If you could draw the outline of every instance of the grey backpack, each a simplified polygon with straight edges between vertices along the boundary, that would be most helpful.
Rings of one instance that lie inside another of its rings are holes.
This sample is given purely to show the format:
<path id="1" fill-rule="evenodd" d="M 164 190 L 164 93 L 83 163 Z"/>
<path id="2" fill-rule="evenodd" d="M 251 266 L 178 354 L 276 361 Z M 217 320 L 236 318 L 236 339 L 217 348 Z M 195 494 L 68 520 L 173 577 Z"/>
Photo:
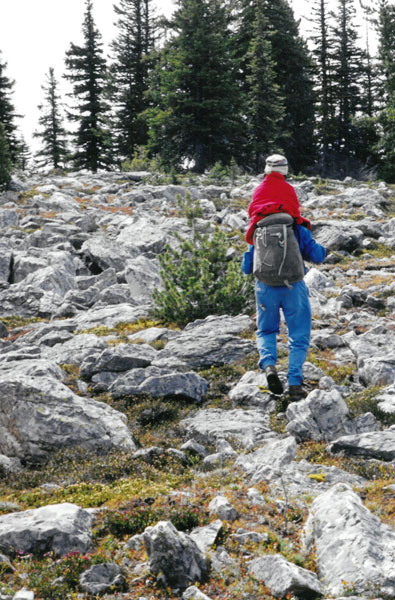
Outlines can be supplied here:
<path id="1" fill-rule="evenodd" d="M 281 286 L 285 285 L 290 288 L 292 283 L 302 280 L 304 276 L 304 266 L 303 261 L 293 227 L 294 220 L 289 214 L 280 213 L 278 214 L 271 214 L 258 222 L 254 234 L 254 250 L 253 273 L 257 279 L 270 286 Z"/>

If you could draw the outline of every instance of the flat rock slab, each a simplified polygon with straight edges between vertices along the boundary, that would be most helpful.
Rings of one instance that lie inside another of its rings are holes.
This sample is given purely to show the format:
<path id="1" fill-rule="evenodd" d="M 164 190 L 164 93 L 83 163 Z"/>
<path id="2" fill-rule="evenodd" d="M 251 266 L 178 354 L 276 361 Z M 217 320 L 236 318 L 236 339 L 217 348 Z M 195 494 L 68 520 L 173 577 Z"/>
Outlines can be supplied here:
<path id="1" fill-rule="evenodd" d="M 395 460 L 395 428 L 394 426 L 386 430 L 346 436 L 339 438 L 329 446 L 332 453 L 343 452 L 348 455 L 360 456 L 387 461 Z"/>
<path id="2" fill-rule="evenodd" d="M 119 304 L 100 308 L 93 308 L 78 315 L 74 318 L 76 325 L 76 330 L 79 331 L 96 327 L 114 327 L 121 323 L 133 323 L 149 315 L 150 307 L 145 305 L 138 307 L 133 307 L 128 304 Z"/>
<path id="3" fill-rule="evenodd" d="M 93 516 L 90 512 L 70 503 L 63 503 L 0 516 L 0 550 L 6 554 L 12 555 L 18 552 L 26 553 L 43 554 L 50 551 L 54 552 L 56 556 L 62 556 L 72 551 L 77 551 L 83 553 L 89 550 L 92 541 L 91 528 Z"/>
<path id="4" fill-rule="evenodd" d="M 311 506 L 309 515 L 304 528 L 304 542 L 309 551 L 315 546 L 320 579 L 325 583 L 327 594 L 337 597 L 344 594 L 347 590 L 345 582 L 358 594 L 370 591 L 379 592 L 380 596 L 391 597 L 395 594 L 395 571 L 394 567 L 395 545 L 395 532 L 364 506 L 360 498 L 348 485 L 338 484 L 314 500 Z"/>
<path id="5" fill-rule="evenodd" d="M 257 409 L 247 410 L 236 409 L 232 410 L 212 409 L 205 409 L 198 412 L 195 416 L 187 418 L 181 421 L 180 425 L 186 429 L 189 435 L 204 444 L 209 443 L 215 443 L 218 439 L 223 438 L 230 441 L 233 440 L 247 448 L 253 447 L 257 443 L 265 438 L 268 434 L 272 436 L 270 425 L 269 417 Z"/>

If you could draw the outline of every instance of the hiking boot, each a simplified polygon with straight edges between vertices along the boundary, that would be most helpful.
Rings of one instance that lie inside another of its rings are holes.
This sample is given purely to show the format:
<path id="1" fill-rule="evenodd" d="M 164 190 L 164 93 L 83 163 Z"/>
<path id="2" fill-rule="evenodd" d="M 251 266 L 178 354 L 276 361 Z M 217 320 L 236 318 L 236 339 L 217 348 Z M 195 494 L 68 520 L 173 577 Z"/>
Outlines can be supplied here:
<path id="1" fill-rule="evenodd" d="M 289 394 L 291 402 L 296 402 L 306 398 L 307 394 L 308 393 L 304 390 L 302 385 L 289 385 Z"/>
<path id="2" fill-rule="evenodd" d="M 274 365 L 270 365 L 264 369 L 266 377 L 268 386 L 270 391 L 275 395 L 281 395 L 283 392 L 283 386 L 278 376 L 276 369 Z"/>

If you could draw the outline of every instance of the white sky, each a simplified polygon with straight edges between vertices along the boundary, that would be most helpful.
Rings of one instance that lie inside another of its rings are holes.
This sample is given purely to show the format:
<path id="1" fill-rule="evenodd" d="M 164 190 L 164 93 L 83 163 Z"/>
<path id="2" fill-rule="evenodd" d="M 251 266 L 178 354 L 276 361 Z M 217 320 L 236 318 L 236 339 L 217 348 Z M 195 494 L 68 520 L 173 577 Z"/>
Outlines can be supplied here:
<path id="1" fill-rule="evenodd" d="M 17 123 L 27 142 L 33 150 L 37 149 L 37 140 L 32 141 L 32 134 L 38 125 L 39 112 L 36 106 L 44 101 L 41 87 L 45 82 L 49 67 L 55 68 L 55 75 L 61 86 L 60 90 L 63 96 L 63 87 L 62 76 L 65 71 L 64 64 L 65 53 L 69 48 L 71 43 L 82 44 L 81 29 L 85 11 L 85 0 L 1 0 L 2 16 L 0 23 L 0 60 L 7 63 L 6 75 L 15 82 L 12 100 L 18 113 L 24 115 L 24 119 L 18 119 Z M 116 30 L 114 26 L 115 17 L 113 6 L 118 0 L 93 0 L 93 13 L 95 22 L 101 34 L 105 49 L 116 36 Z M 301 34 L 305 32 L 307 24 L 303 16 L 309 16 L 311 11 L 311 2 L 307 0 L 291 0 L 296 19 L 301 19 Z M 173 9 L 173 2 L 169 0 L 156 0 L 158 13 L 170 15 Z M 338 0 L 328 0 L 328 8 L 335 8 Z"/>

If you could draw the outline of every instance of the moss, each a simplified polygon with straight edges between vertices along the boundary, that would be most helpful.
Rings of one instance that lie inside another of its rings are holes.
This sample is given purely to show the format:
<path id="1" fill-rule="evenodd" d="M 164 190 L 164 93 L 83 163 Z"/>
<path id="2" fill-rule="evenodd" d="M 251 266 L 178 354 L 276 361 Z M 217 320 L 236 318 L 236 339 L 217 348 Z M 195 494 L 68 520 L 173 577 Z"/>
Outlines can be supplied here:
<path id="1" fill-rule="evenodd" d="M 380 409 L 377 404 L 377 397 L 383 388 L 376 386 L 365 390 L 361 393 L 348 396 L 345 400 L 352 416 L 355 417 L 370 411 L 376 418 L 379 421 L 386 426 L 390 426 L 395 424 L 395 415 L 381 410 Z"/>

